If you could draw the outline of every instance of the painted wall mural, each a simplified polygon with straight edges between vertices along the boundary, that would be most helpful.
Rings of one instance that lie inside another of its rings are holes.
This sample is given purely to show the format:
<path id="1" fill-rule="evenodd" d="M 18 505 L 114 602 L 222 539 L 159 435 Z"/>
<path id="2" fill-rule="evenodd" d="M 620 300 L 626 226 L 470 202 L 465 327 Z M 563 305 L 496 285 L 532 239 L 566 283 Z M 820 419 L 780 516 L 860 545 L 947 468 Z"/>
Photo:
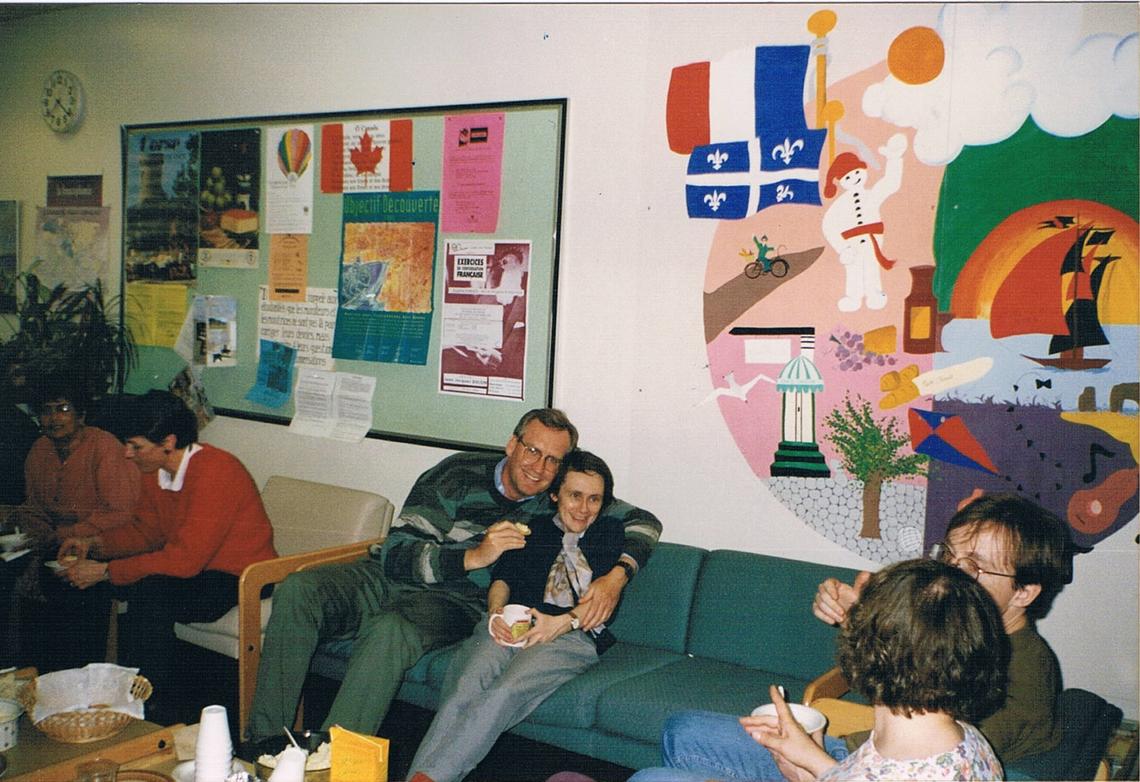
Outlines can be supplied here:
<path id="1" fill-rule="evenodd" d="M 706 266 L 704 324 L 712 388 L 704 404 L 718 404 L 740 452 L 774 496 L 817 532 L 870 559 L 885 562 L 916 555 L 941 537 L 958 503 L 976 490 L 1022 492 L 1069 521 L 1075 543 L 1087 550 L 1137 516 L 1140 479 L 1140 245 L 1138 174 L 1140 48 L 1136 29 L 1097 30 L 1086 4 L 970 5 L 943 6 L 935 26 L 892 31 L 882 9 L 847 6 L 806 12 L 801 30 L 771 30 L 749 50 L 710 53 L 706 62 L 677 64 L 666 95 L 666 143 L 688 163 L 679 186 L 689 218 L 717 220 Z M 828 79 L 829 33 L 864 14 L 879 15 L 882 39 L 859 42 L 882 50 L 880 63 L 837 80 Z"/>

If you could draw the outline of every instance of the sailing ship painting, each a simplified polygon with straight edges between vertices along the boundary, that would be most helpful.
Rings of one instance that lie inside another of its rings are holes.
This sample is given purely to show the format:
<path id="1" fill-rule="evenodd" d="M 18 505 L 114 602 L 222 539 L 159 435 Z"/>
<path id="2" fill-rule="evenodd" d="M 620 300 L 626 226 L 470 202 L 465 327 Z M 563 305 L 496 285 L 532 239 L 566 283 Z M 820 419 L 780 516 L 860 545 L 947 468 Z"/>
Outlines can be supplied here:
<path id="1" fill-rule="evenodd" d="M 1062 227 L 1058 232 L 1033 247 L 1019 260 L 994 297 L 990 317 L 991 335 L 996 338 L 1027 334 L 1051 334 L 1046 356 L 1022 356 L 1043 366 L 1063 370 L 1076 371 L 1104 368 L 1112 359 L 1085 356 L 1085 348 L 1110 344 L 1098 319 L 1097 302 L 1105 272 L 1118 257 L 1104 251 L 1116 230 L 1078 222 L 1071 216 L 1058 216 L 1040 225 L 1044 229 Z"/>

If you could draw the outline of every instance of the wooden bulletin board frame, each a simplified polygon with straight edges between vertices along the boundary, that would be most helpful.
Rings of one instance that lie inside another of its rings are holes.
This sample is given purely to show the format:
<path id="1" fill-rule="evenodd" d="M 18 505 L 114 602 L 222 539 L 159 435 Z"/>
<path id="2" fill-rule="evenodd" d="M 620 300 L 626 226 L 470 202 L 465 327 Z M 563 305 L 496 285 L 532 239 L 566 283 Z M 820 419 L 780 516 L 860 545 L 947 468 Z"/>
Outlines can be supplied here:
<path id="1" fill-rule="evenodd" d="M 271 129 L 295 125 L 312 127 L 312 163 L 319 169 L 313 179 L 313 224 L 309 242 L 308 286 L 337 289 L 342 251 L 343 195 L 324 193 L 320 185 L 321 127 L 327 124 L 410 118 L 413 129 L 413 191 L 441 191 L 444 118 L 448 116 L 502 112 L 505 116 L 500 213 L 494 234 L 445 233 L 437 222 L 433 283 L 431 329 L 426 365 L 336 359 L 335 371 L 369 375 L 376 378 L 372 427 L 367 437 L 464 450 L 499 449 L 523 411 L 552 404 L 558 270 L 567 101 L 560 99 L 188 121 L 122 126 L 123 226 L 123 301 L 133 296 L 126 269 L 128 250 L 128 151 L 141 135 L 169 132 L 261 129 L 261 200 L 264 205 L 267 166 L 276 163 L 272 151 L 265 148 Z M 440 342 L 446 240 L 489 240 L 531 242 L 527 290 L 525 383 L 522 401 L 439 393 Z M 265 213 L 262 205 L 257 269 L 197 267 L 197 278 L 187 293 L 188 308 L 195 295 L 235 296 L 238 305 L 237 366 L 202 368 L 200 373 L 210 402 L 220 415 L 286 425 L 293 416 L 292 395 L 282 408 L 267 408 L 244 398 L 257 379 L 258 297 L 268 278 L 269 237 L 265 232 Z M 139 346 L 140 362 L 128 379 L 126 391 L 136 393 L 166 386 L 187 364 L 171 347 Z"/>

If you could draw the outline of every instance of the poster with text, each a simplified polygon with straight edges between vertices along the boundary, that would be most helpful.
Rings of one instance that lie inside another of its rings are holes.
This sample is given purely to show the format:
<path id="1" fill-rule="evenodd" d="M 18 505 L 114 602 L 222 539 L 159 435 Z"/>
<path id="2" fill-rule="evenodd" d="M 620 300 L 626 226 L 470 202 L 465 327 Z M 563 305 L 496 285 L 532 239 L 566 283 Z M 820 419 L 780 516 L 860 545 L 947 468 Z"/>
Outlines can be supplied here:
<path id="1" fill-rule="evenodd" d="M 445 244 L 446 278 L 441 319 L 440 392 L 520 400 L 524 396 L 529 268 L 532 244 L 528 241 L 450 240 Z"/>
<path id="2" fill-rule="evenodd" d="M 195 131 L 165 131 L 131 136 L 126 154 L 126 213 L 124 217 L 124 268 L 127 281 L 168 282 L 186 282 L 195 280 L 198 243 L 198 212 L 200 149 L 200 134 Z"/>
<path id="3" fill-rule="evenodd" d="M 285 233 L 312 234 L 313 189 L 314 187 L 312 151 L 313 126 L 299 126 L 270 128 L 266 135 L 266 192 L 265 231 L 271 234 Z"/>
<path id="4" fill-rule="evenodd" d="M 505 120 L 505 113 L 493 113 L 446 116 L 444 127 L 442 184 L 442 230 L 446 232 L 493 233 L 497 227 L 500 206 Z"/>
<path id="5" fill-rule="evenodd" d="M 198 198 L 200 212 L 198 263 L 203 266 L 252 269 L 258 267 L 258 253 L 260 158 L 260 131 L 256 128 L 202 132 L 201 171 Z"/>
<path id="6" fill-rule="evenodd" d="M 412 119 L 397 120 L 374 120 L 365 122 L 328 124 L 321 127 L 321 192 L 328 193 L 407 191 L 412 189 L 413 147 Z"/>
<path id="7" fill-rule="evenodd" d="M 425 365 L 431 325 L 436 234 L 439 211 L 439 193 L 435 191 L 414 191 L 405 193 L 345 194 L 343 204 L 343 240 L 339 284 L 339 305 L 333 345 L 333 357 L 338 358 Z"/>

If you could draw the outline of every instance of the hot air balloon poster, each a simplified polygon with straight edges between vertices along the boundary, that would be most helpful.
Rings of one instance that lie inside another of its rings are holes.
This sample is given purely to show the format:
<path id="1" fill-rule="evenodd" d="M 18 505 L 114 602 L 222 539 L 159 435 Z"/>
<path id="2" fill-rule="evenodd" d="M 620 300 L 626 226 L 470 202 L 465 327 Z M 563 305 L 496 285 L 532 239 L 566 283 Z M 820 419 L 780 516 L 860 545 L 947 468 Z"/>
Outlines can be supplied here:
<path id="1" fill-rule="evenodd" d="M 289 233 L 312 234 L 313 186 L 313 125 L 269 128 L 265 137 L 266 191 L 265 230 L 271 234 Z"/>

